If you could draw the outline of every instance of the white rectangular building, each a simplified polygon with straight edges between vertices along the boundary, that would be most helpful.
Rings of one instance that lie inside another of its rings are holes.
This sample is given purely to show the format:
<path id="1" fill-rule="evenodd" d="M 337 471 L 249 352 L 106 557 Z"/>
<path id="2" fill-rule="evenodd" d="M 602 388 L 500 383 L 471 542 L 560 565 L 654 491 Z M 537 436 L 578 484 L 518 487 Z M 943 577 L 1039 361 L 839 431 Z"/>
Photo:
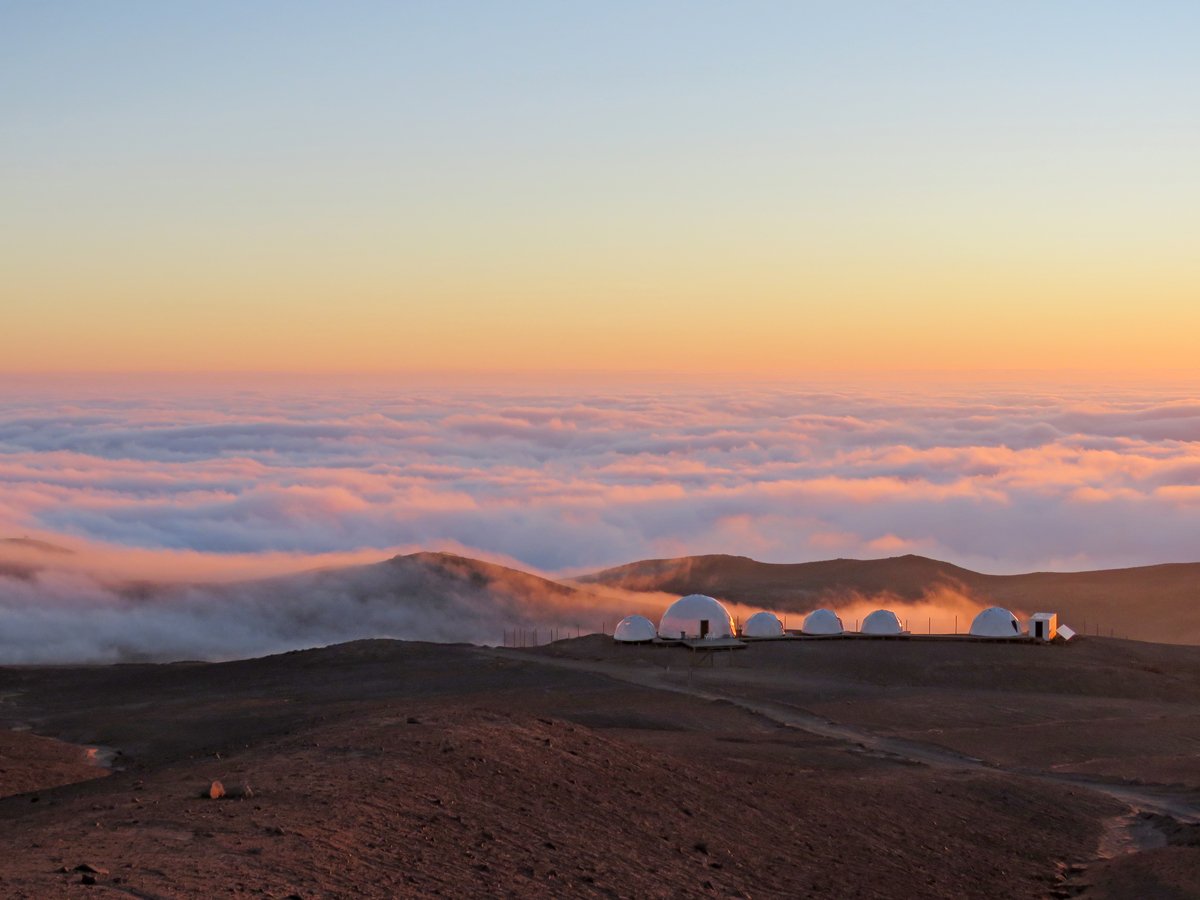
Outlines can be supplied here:
<path id="1" fill-rule="evenodd" d="M 1042 641 L 1052 641 L 1058 633 L 1057 613 L 1038 612 L 1029 619 L 1029 636 Z"/>

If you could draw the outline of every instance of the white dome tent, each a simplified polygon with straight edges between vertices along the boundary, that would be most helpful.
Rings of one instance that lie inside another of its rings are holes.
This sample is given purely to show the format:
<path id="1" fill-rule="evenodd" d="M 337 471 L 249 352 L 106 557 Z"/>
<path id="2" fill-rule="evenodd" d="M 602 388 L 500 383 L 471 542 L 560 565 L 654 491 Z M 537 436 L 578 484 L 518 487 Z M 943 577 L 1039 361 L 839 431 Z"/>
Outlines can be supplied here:
<path id="1" fill-rule="evenodd" d="M 742 636 L 752 638 L 769 638 L 782 637 L 784 633 L 783 624 L 774 613 L 763 611 L 750 616 L 742 626 Z"/>
<path id="2" fill-rule="evenodd" d="M 802 626 L 802 633 L 810 635 L 828 635 L 843 634 L 844 628 L 841 620 L 831 609 L 823 608 L 811 612 L 805 619 Z"/>
<path id="3" fill-rule="evenodd" d="M 999 607 L 990 607 L 981 611 L 974 619 L 970 627 L 970 635 L 981 637 L 1000 637 L 1009 638 L 1021 636 L 1020 624 L 1014 615 L 1007 609 Z"/>
<path id="4" fill-rule="evenodd" d="M 734 623 L 727 609 L 717 600 L 707 595 L 694 594 L 683 597 L 671 604 L 663 614 L 658 630 L 659 636 L 665 639 L 729 638 L 734 636 Z"/>
<path id="5" fill-rule="evenodd" d="M 894 612 L 884 609 L 880 609 L 872 612 L 862 621 L 861 634 L 884 635 L 898 635 L 904 633 L 903 626 Z"/>
<path id="6" fill-rule="evenodd" d="M 656 636 L 656 630 L 652 621 L 641 615 L 629 615 L 620 621 L 616 626 L 613 633 L 613 640 L 620 643 L 642 643 L 652 641 Z"/>

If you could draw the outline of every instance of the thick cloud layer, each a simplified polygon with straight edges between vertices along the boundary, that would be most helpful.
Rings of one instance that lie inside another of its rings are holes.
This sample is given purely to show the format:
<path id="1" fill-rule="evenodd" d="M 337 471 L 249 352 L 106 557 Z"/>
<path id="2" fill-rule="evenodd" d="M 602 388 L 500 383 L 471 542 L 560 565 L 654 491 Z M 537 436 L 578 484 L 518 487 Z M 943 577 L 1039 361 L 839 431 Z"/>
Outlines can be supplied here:
<path id="1" fill-rule="evenodd" d="M 545 389 L 405 386 L 377 380 L 287 386 L 263 381 L 239 385 L 10 382 L 0 394 L 0 534 L 76 538 L 104 546 L 191 554 L 199 560 L 235 557 L 301 559 L 311 554 L 383 555 L 399 547 L 456 548 L 547 570 L 579 571 L 651 556 L 727 551 L 771 561 L 919 553 L 994 572 L 1129 565 L 1200 558 L 1200 398 L 1186 391 L 986 388 L 925 390 L 692 385 Z"/>

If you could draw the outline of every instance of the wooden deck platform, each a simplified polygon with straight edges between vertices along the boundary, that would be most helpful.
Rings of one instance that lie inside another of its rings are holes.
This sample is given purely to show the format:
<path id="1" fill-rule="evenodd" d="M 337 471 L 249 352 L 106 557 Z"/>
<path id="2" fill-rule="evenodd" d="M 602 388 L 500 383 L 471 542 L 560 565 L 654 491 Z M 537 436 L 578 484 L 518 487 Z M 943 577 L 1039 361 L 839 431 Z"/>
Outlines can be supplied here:
<path id="1" fill-rule="evenodd" d="M 977 636 L 964 633 L 960 634 L 926 634 L 905 632 L 900 634 L 866 634 L 858 632 L 845 632 L 841 634 L 825 635 L 807 635 L 796 632 L 789 632 L 789 636 L 798 640 L 886 640 L 960 642 L 986 642 L 1020 644 L 1041 643 L 1046 642 L 1026 635 L 1003 637 Z"/>
<path id="2" fill-rule="evenodd" d="M 794 630 L 777 637 L 755 637 L 687 639 L 657 637 L 649 641 L 639 643 L 665 647 L 680 646 L 696 651 L 743 649 L 752 644 L 771 642 L 836 641 L 854 640 L 875 641 L 915 641 L 997 643 L 1018 644 L 1042 644 L 1049 643 L 1026 635 L 1007 637 L 994 637 L 965 634 L 925 634 L 909 633 L 880 635 L 851 632 L 829 635 L 807 635 Z"/>
<path id="3" fill-rule="evenodd" d="M 682 640 L 677 642 L 694 651 L 707 651 L 744 649 L 749 644 L 737 638 L 704 638 Z"/>

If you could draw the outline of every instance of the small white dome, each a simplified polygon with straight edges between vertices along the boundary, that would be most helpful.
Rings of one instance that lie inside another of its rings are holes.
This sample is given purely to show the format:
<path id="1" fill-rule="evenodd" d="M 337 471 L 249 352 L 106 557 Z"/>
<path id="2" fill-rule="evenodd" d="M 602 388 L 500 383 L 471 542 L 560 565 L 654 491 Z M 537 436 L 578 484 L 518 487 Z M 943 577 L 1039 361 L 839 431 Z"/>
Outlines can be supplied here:
<path id="1" fill-rule="evenodd" d="M 889 610 L 881 609 L 869 614 L 863 621 L 860 633 L 886 635 L 903 633 L 903 627 L 895 613 Z"/>
<path id="2" fill-rule="evenodd" d="M 694 639 L 702 637 L 717 638 L 732 637 L 734 633 L 733 620 L 726 608 L 717 600 L 707 595 L 692 594 L 675 601 L 664 613 L 658 629 L 658 636 L 669 639 Z"/>
<path id="3" fill-rule="evenodd" d="M 776 615 L 770 612 L 763 611 L 755 614 L 747 619 L 742 628 L 742 636 L 759 638 L 778 637 L 782 636 L 784 632 L 782 623 Z"/>
<path id="4" fill-rule="evenodd" d="M 621 620 L 614 629 L 613 637 L 615 641 L 626 643 L 648 642 L 654 639 L 657 634 L 653 622 L 641 615 L 630 615 Z"/>
<path id="5" fill-rule="evenodd" d="M 1009 610 L 999 607 L 991 607 L 983 610 L 975 617 L 970 628 L 970 634 L 974 636 L 999 637 L 1021 637 L 1021 630 L 1019 622 Z"/>
<path id="6" fill-rule="evenodd" d="M 802 632 L 806 634 L 818 635 L 843 634 L 844 628 L 841 620 L 833 611 L 823 607 L 812 612 L 805 618 L 802 627 Z"/>

